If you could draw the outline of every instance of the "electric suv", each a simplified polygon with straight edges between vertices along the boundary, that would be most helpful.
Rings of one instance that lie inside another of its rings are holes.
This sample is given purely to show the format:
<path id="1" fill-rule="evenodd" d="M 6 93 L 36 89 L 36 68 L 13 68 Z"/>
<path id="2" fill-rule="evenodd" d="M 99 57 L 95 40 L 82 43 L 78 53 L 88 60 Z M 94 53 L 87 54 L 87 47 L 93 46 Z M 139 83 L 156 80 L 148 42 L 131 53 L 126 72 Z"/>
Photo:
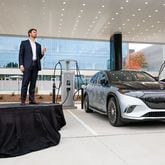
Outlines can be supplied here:
<path id="1" fill-rule="evenodd" d="M 96 111 L 103 114 L 107 114 L 110 124 L 114 126 L 118 126 L 122 125 L 128 121 L 132 120 L 136 120 L 140 121 L 145 120 L 160 120 L 165 119 L 165 85 L 161 84 L 157 81 L 149 74 L 145 72 L 141 71 L 132 71 L 123 70 L 119 71 L 101 71 L 96 73 L 91 79 L 88 85 L 84 89 L 84 108 L 86 112 Z"/>

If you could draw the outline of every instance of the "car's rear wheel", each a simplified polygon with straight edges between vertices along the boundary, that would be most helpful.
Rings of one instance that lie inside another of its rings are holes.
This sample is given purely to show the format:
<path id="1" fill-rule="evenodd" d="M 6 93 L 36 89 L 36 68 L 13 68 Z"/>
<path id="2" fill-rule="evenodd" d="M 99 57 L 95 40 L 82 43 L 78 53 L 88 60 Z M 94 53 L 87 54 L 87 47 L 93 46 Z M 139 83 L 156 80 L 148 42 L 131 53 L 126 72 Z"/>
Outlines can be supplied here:
<path id="1" fill-rule="evenodd" d="M 85 112 L 86 112 L 88 113 L 93 112 L 89 107 L 89 99 L 87 94 L 84 98 L 84 108 Z"/>
<path id="2" fill-rule="evenodd" d="M 112 126 L 119 126 L 123 125 L 123 123 L 121 119 L 121 115 L 119 106 L 116 101 L 114 97 L 110 98 L 110 99 L 108 103 L 107 109 L 107 113 L 109 121 Z"/>

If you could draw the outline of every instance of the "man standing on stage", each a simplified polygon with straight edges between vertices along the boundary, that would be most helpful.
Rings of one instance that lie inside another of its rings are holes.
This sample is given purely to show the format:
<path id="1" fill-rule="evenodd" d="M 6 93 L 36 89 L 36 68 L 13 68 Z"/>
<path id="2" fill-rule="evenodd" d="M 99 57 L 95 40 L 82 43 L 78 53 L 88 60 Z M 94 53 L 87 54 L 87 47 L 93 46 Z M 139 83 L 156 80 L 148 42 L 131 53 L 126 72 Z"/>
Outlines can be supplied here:
<path id="1" fill-rule="evenodd" d="M 28 85 L 29 87 L 29 104 L 36 104 L 35 97 L 35 90 L 36 82 L 38 74 L 38 71 L 41 70 L 41 63 L 40 61 L 46 51 L 46 48 L 41 49 L 41 45 L 39 43 L 35 42 L 35 40 L 37 37 L 37 29 L 33 28 L 28 31 L 28 35 L 29 39 L 26 40 L 21 42 L 19 53 L 19 67 L 20 69 L 23 73 L 22 85 L 21 90 L 21 104 L 24 105 L 26 100 Z"/>

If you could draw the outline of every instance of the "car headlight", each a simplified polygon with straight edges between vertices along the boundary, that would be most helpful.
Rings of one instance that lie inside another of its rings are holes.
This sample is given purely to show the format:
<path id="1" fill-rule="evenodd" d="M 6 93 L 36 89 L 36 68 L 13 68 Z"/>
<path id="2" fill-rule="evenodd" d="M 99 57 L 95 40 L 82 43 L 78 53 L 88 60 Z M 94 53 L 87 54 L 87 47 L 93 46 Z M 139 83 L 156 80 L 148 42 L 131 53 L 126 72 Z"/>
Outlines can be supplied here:
<path id="1" fill-rule="evenodd" d="M 135 91 L 123 89 L 119 89 L 119 92 L 126 95 L 139 98 L 143 96 L 144 94 L 144 92 L 140 91 Z"/>

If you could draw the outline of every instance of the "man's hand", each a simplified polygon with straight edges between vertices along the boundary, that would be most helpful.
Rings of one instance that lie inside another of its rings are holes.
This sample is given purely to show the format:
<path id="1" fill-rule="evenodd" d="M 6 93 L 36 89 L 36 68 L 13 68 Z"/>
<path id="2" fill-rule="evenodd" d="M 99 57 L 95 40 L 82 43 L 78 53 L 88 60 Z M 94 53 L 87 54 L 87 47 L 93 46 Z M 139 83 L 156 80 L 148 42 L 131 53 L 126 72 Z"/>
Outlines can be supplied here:
<path id="1" fill-rule="evenodd" d="M 42 55 L 44 55 L 46 51 L 46 48 L 43 48 L 41 52 Z"/>
<path id="2" fill-rule="evenodd" d="M 25 72 L 23 71 L 25 70 L 23 65 L 20 65 L 20 68 L 21 72 Z"/>

